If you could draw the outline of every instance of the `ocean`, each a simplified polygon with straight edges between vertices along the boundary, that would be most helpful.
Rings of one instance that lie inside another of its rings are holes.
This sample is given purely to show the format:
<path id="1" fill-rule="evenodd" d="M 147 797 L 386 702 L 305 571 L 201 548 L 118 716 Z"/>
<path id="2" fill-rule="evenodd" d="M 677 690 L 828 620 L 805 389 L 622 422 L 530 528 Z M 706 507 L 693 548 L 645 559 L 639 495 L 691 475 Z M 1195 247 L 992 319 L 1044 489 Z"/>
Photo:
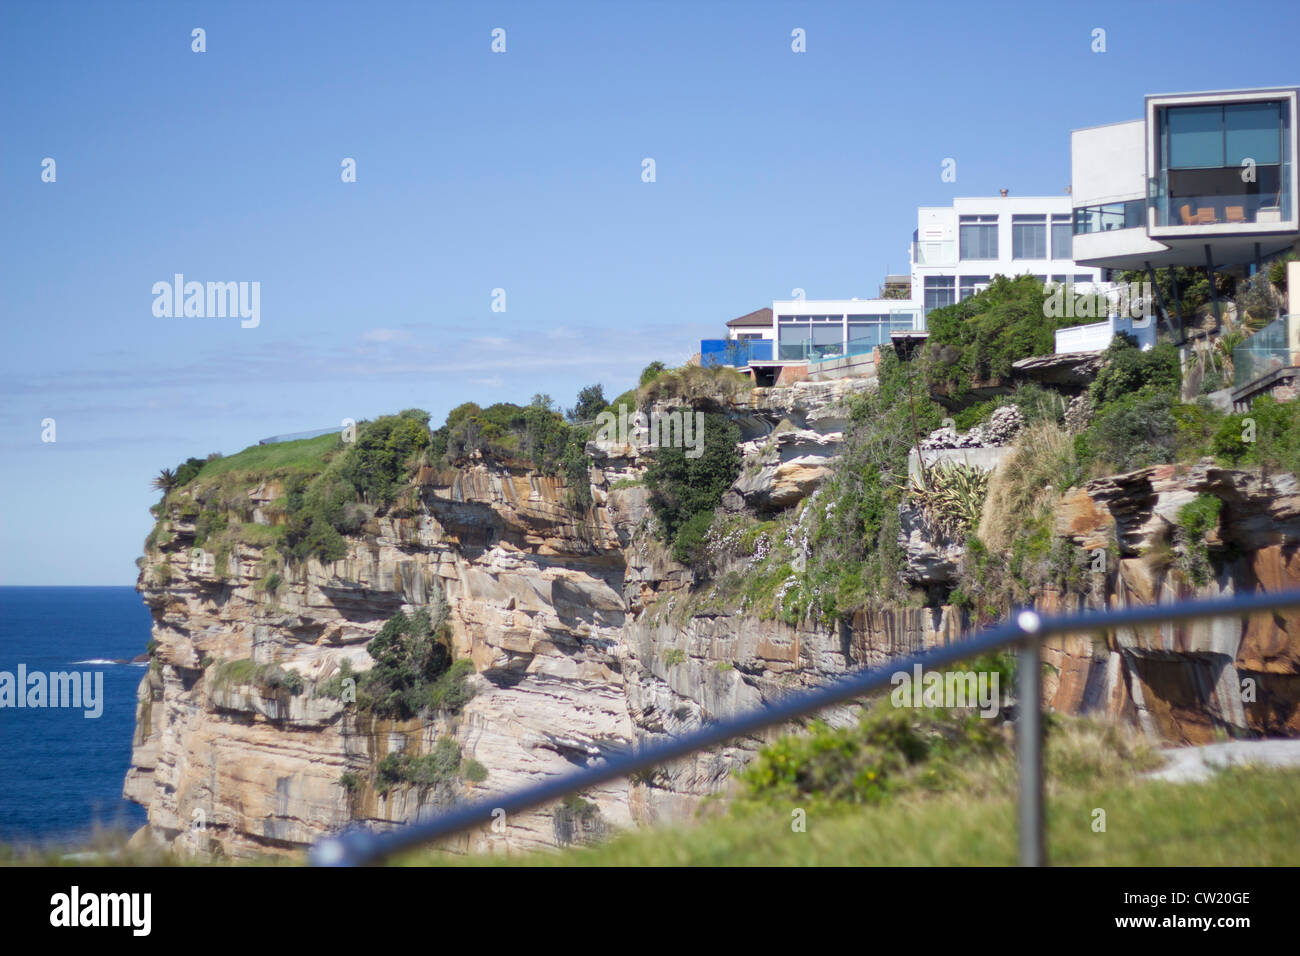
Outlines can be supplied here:
<path id="1" fill-rule="evenodd" d="M 78 844 L 100 827 L 133 830 L 145 823 L 144 809 L 123 799 L 121 793 L 129 761 L 136 706 L 136 690 L 146 668 L 112 661 L 143 654 L 150 638 L 150 614 L 133 587 L 0 587 L 0 671 L 17 676 L 20 663 L 28 672 L 102 672 L 102 714 L 88 719 L 83 708 L 0 708 L 0 844 Z"/>

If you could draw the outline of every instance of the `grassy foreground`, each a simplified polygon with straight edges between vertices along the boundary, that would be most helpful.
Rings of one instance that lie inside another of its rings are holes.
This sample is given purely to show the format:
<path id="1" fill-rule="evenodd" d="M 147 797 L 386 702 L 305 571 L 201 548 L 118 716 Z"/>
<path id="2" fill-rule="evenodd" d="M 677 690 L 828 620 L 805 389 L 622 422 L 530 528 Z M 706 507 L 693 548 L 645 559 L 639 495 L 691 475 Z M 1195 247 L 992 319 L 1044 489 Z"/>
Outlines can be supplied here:
<path id="1" fill-rule="evenodd" d="M 1009 866 L 1017 863 L 1015 801 L 1005 797 L 968 800 L 956 793 L 929 800 L 808 813 L 805 833 L 792 832 L 791 817 L 773 814 L 742 818 L 725 817 L 676 828 L 659 827 L 625 834 L 596 847 L 506 856 L 476 856 L 457 859 L 430 852 L 409 855 L 400 862 L 411 865 L 656 866 L 851 866 L 874 865 L 925 866 Z M 1147 781 L 1062 793 L 1048 800 L 1049 862 L 1060 866 L 1239 866 L 1296 865 L 1300 860 L 1300 770 L 1235 770 L 1198 785 Z M 1106 832 L 1093 832 L 1093 810 L 1106 810 Z"/>

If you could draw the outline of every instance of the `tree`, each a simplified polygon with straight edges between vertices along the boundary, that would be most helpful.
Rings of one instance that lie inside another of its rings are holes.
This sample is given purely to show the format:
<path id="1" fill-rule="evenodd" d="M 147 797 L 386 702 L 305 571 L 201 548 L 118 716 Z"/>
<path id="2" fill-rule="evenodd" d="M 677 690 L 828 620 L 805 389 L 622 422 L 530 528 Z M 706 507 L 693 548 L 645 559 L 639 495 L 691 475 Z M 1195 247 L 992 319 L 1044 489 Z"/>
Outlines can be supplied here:
<path id="1" fill-rule="evenodd" d="M 592 421 L 598 414 L 608 406 L 601 383 L 586 386 L 578 392 L 576 405 L 568 412 L 567 417 L 570 422 Z"/>
<path id="2" fill-rule="evenodd" d="M 175 488 L 177 485 L 176 473 L 170 468 L 163 468 L 156 477 L 152 479 L 151 486 L 155 489 L 163 491 L 164 496 Z"/>
<path id="3" fill-rule="evenodd" d="M 727 489 L 740 472 L 741 456 L 738 447 L 741 437 L 740 429 L 721 414 L 705 414 L 702 453 L 697 457 L 688 457 L 684 448 L 672 446 L 658 448 L 645 474 L 645 480 L 650 492 L 650 505 L 661 523 L 665 540 L 672 544 L 675 558 L 684 562 L 692 560 L 702 544 L 714 511 Z"/>

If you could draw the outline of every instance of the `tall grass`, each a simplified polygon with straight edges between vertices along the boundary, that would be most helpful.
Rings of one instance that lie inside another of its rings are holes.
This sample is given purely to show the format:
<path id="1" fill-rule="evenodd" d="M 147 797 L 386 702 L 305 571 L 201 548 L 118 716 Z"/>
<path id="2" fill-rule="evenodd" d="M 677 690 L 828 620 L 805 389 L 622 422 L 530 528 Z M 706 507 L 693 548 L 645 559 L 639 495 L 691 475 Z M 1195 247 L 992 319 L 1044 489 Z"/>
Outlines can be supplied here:
<path id="1" fill-rule="evenodd" d="M 992 474 L 980 519 L 978 536 L 990 551 L 1001 552 L 1010 548 L 1018 532 L 1025 527 L 1028 517 L 1040 517 L 1049 512 L 1063 491 L 1080 480 L 1081 476 L 1072 436 L 1054 422 L 1047 420 L 1027 426 L 1021 433 L 1011 453 Z"/>

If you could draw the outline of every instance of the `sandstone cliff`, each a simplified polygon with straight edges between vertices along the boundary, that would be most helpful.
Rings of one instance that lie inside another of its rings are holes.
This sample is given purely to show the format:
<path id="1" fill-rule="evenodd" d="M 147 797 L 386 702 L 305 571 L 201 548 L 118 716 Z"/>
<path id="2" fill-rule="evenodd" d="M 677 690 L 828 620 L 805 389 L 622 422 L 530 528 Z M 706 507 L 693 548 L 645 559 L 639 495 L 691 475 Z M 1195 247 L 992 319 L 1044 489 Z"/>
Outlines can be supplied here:
<path id="1" fill-rule="evenodd" d="M 370 517 L 340 560 L 288 566 L 272 592 L 265 586 L 263 545 L 241 542 L 225 556 L 195 547 L 195 523 L 179 510 L 165 516 L 171 534 L 144 556 L 139 586 L 153 615 L 154 663 L 141 685 L 138 725 L 125 794 L 148 808 L 150 835 L 184 850 L 240 854 L 296 848 L 355 819 L 376 826 L 410 820 L 458 794 L 408 784 L 380 790 L 369 780 L 377 763 L 391 753 L 428 754 L 447 736 L 487 771 L 484 780 L 458 780 L 456 790 L 477 797 L 512 790 L 662 734 L 674 734 L 852 669 L 957 639 L 969 623 L 962 611 L 946 606 L 863 610 L 832 628 L 692 609 L 693 573 L 672 560 L 652 532 L 642 475 L 648 449 L 634 445 L 592 444 L 592 506 L 572 509 L 563 482 L 514 465 L 477 460 L 455 470 L 422 469 L 413 479 L 414 507 Z M 1062 641 L 1049 650 L 1048 702 L 1062 710 L 1117 715 L 1169 740 L 1203 742 L 1219 731 L 1300 733 L 1299 619 L 1195 625 Z M 1056 530 L 1083 547 L 1118 547 L 1117 566 L 1088 598 L 1040 595 L 1045 610 L 1083 601 L 1119 604 L 1184 598 L 1196 590 L 1158 558 L 1179 504 L 1205 490 L 1222 497 L 1226 510 L 1211 542 L 1216 576 L 1200 591 L 1214 593 L 1300 584 L 1300 494 L 1293 481 L 1207 467 L 1151 469 L 1094 482 L 1072 495 Z M 455 655 L 474 661 L 473 696 L 459 713 L 406 721 L 375 718 L 318 691 L 347 661 L 356 672 L 372 666 L 365 646 L 394 613 L 427 605 L 436 592 L 445 594 Z M 742 427 L 747 464 L 723 506 L 762 512 L 795 503 L 815 490 L 841 440 L 843 397 L 870 379 L 753 390 L 725 409 Z M 752 752 L 757 741 L 740 741 L 637 779 L 585 794 L 596 829 L 686 814 Z M 513 818 L 503 833 L 486 829 L 460 841 L 461 848 L 523 849 L 573 840 L 572 822 L 550 808 Z M 213 661 L 246 661 L 299 675 L 299 687 L 213 680 Z M 248 490 L 255 523 L 271 523 L 283 489 L 268 481 Z M 1255 679 L 1259 703 L 1242 705 L 1241 678 Z"/>

